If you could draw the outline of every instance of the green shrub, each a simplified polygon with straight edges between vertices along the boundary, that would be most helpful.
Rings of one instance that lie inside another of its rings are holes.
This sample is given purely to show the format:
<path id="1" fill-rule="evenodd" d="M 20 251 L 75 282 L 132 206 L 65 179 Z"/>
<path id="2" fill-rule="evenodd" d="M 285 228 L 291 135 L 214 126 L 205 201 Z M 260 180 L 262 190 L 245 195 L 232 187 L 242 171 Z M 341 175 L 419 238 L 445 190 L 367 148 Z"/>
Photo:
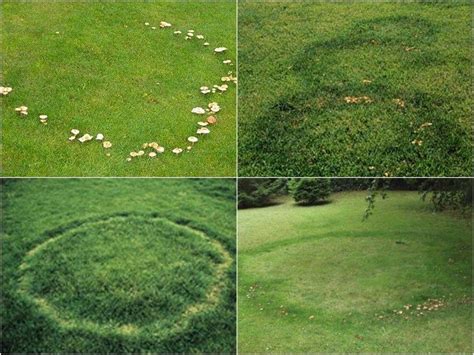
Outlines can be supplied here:
<path id="1" fill-rule="evenodd" d="M 290 193 L 294 199 L 296 203 L 306 205 L 312 205 L 322 201 L 328 198 L 331 192 L 331 187 L 329 179 L 312 179 L 300 179 L 290 180 L 289 187 Z"/>
<path id="2" fill-rule="evenodd" d="M 260 207 L 270 205 L 276 195 L 286 192 L 286 179 L 258 178 L 242 178 L 244 179 L 239 179 L 238 184 L 239 191 L 238 196 L 238 207 L 243 208 Z"/>

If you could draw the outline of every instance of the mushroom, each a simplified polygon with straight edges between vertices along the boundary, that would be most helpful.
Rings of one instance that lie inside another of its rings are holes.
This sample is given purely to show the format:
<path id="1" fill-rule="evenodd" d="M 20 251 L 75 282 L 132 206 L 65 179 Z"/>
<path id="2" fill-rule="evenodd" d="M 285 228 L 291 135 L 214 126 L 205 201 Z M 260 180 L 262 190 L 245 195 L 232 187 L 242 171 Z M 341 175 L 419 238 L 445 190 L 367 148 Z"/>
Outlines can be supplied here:
<path id="1" fill-rule="evenodd" d="M 182 32 L 178 30 L 173 32 L 175 33 L 173 34 L 181 34 Z"/>
<path id="2" fill-rule="evenodd" d="M 161 21 L 160 24 L 160 28 L 172 27 L 170 26 L 173 26 L 169 23 L 164 21 Z"/>
<path id="3" fill-rule="evenodd" d="M 165 148 L 160 146 L 161 147 L 157 147 L 155 150 L 158 152 L 156 153 L 163 153 L 165 150 Z"/>
<path id="4" fill-rule="evenodd" d="M 78 139 L 81 143 L 83 143 L 87 141 L 89 141 L 93 139 L 93 136 L 89 135 L 90 134 L 86 134 L 84 135 Z"/>
<path id="5" fill-rule="evenodd" d="M 223 64 L 230 64 L 233 62 L 230 60 L 225 60 L 224 59 Z"/>
<path id="6" fill-rule="evenodd" d="M 218 47 L 214 49 L 214 52 L 217 53 L 221 53 L 226 51 L 228 49 L 225 47 Z"/>
<path id="7" fill-rule="evenodd" d="M 47 122 L 48 116 L 46 115 L 39 115 L 40 120 L 40 124 L 41 123 L 45 125 L 47 124 Z"/>
<path id="8" fill-rule="evenodd" d="M 200 128 L 195 132 L 198 134 L 209 134 L 210 132 L 210 130 L 208 128 L 204 127 Z"/>
<path id="9" fill-rule="evenodd" d="M 97 142 L 98 141 L 102 141 L 104 139 L 104 135 L 100 133 L 98 133 L 96 137 Z"/>
<path id="10" fill-rule="evenodd" d="M 152 30 L 156 30 L 156 27 L 152 26 L 154 27 L 151 27 Z"/>
<path id="11" fill-rule="evenodd" d="M 147 154 L 149 155 L 148 156 L 152 158 L 156 157 L 157 153 L 153 152 L 151 152 Z"/>
<path id="12" fill-rule="evenodd" d="M 198 138 L 194 136 L 189 136 L 187 140 L 194 145 L 194 143 L 198 142 Z"/>
<path id="13" fill-rule="evenodd" d="M 215 116 L 210 116 L 207 118 L 207 122 L 212 125 L 217 123 L 217 120 Z"/>
<path id="14" fill-rule="evenodd" d="M 144 26 L 149 26 L 149 23 L 147 22 L 143 23 L 146 25 Z"/>
<path id="15" fill-rule="evenodd" d="M 194 33 L 190 32 L 189 33 L 188 31 L 187 36 L 192 37 L 194 36 Z"/>
<path id="16" fill-rule="evenodd" d="M 183 149 L 179 148 L 174 148 L 172 151 L 173 153 L 177 155 L 181 153 L 182 153 Z"/>
<path id="17" fill-rule="evenodd" d="M 137 152 L 137 156 L 141 156 L 145 154 L 146 153 L 142 150 L 141 150 Z"/>
<path id="18" fill-rule="evenodd" d="M 201 121 L 197 122 L 198 125 L 202 127 L 209 125 L 208 124 L 208 122 L 204 122 Z"/>
<path id="19" fill-rule="evenodd" d="M 102 142 L 103 148 L 107 149 L 112 147 L 112 143 L 109 141 L 105 141 L 103 143 Z"/>
<path id="20" fill-rule="evenodd" d="M 76 135 L 72 135 L 74 136 L 71 136 L 67 139 L 70 141 L 72 141 L 76 139 Z"/>
<path id="21" fill-rule="evenodd" d="M 81 132 L 77 129 L 73 129 L 69 132 L 75 136 L 76 136 Z"/>
<path id="22" fill-rule="evenodd" d="M 215 102 L 210 102 L 208 106 L 212 112 L 216 113 L 220 111 L 220 106 Z"/>
<path id="23" fill-rule="evenodd" d="M 204 36 L 202 35 L 196 35 L 196 38 L 199 39 L 204 39 Z"/>
<path id="24" fill-rule="evenodd" d="M 191 112 L 195 114 L 205 114 L 205 112 L 206 112 L 204 108 L 200 107 L 196 107 L 194 108 L 193 108 Z"/>
<path id="25" fill-rule="evenodd" d="M 211 45 L 207 42 L 206 42 L 202 45 L 207 46 Z"/>

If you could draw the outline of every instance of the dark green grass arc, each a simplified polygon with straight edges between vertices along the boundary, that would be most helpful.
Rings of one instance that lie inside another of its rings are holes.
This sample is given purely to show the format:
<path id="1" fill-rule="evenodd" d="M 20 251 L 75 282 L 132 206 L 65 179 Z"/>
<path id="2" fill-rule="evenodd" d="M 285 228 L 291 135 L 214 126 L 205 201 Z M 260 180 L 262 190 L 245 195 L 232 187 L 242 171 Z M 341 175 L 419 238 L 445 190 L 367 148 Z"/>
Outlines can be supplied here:
<path id="1" fill-rule="evenodd" d="M 29 252 L 20 267 L 23 273 L 20 284 L 23 292 L 31 294 L 39 305 L 47 304 L 46 309 L 51 309 L 60 323 L 93 324 L 120 327 L 124 333 L 134 333 L 137 327 L 152 325 L 156 328 L 170 327 L 179 322 L 185 311 L 196 304 L 205 302 L 207 290 L 214 284 L 222 281 L 222 275 L 216 272 L 217 265 L 224 263 L 227 255 L 221 255 L 214 245 L 192 230 L 162 219 L 139 218 L 135 216 L 111 218 L 92 223 L 85 223 L 39 245 Z"/>
<path id="2" fill-rule="evenodd" d="M 429 18 L 429 14 L 409 15 L 404 13 L 355 20 L 332 36 L 321 35 L 281 61 L 288 66 L 278 74 L 271 74 L 282 88 L 286 79 L 291 83 L 267 100 L 262 100 L 257 116 L 241 121 L 239 141 L 240 171 L 242 175 L 289 176 L 380 176 L 386 173 L 396 176 L 462 176 L 470 174 L 472 141 L 468 126 L 471 111 L 468 95 L 470 88 L 466 79 L 470 71 L 470 60 L 463 51 L 459 55 L 440 47 L 445 29 L 435 20 Z M 244 37 L 241 64 L 241 78 L 242 116 L 248 116 L 254 97 L 264 96 L 251 93 L 257 70 L 250 68 L 255 57 L 259 57 L 258 48 L 248 49 Z M 347 96 L 368 96 L 374 101 L 369 104 L 349 105 L 343 99 Z M 458 78 L 457 87 L 443 90 L 444 83 L 440 78 L 449 74 L 449 83 Z M 251 9 L 242 25 L 252 27 Z M 405 103 L 404 108 L 394 104 L 393 99 L 402 99 Z M 434 124 L 426 130 L 418 128 L 427 121 Z M 416 139 L 424 141 L 421 147 L 411 143 Z M 370 79 L 372 83 L 364 84 L 363 79 Z M 448 74 L 443 73 L 442 68 L 449 70 Z M 281 17 L 287 9 L 283 6 Z"/>

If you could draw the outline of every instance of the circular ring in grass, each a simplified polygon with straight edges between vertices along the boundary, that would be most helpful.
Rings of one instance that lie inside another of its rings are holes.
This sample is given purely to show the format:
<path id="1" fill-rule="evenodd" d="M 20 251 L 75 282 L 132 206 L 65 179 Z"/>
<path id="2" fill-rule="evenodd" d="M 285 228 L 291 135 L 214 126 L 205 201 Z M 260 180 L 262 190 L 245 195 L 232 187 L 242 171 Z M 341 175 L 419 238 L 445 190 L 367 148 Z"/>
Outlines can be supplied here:
<path id="1" fill-rule="evenodd" d="M 79 328 L 88 330 L 133 335 L 145 328 L 158 336 L 167 336 L 185 329 L 194 316 L 219 304 L 219 289 L 225 281 L 225 274 L 233 259 L 221 244 L 198 231 L 163 218 L 136 215 L 130 216 L 116 216 L 82 223 L 50 238 L 30 251 L 21 266 L 20 290 L 36 304 L 45 315 L 67 328 Z"/>

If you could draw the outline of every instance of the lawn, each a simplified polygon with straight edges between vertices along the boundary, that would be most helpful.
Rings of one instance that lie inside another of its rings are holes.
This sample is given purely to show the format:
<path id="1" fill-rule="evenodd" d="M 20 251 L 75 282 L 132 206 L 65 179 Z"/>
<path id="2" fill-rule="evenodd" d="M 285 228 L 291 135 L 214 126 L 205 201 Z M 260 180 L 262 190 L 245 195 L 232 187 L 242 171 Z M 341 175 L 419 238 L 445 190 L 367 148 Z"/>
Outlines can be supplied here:
<path id="1" fill-rule="evenodd" d="M 411 3 L 327 3 L 289 2 L 267 3 L 246 0 L 239 5 L 239 168 L 240 176 L 470 176 L 472 169 L 472 130 L 471 60 L 472 54 L 471 29 L 472 6 L 466 1 Z"/>
<path id="2" fill-rule="evenodd" d="M 10 94 L 1 98 L 3 138 L 2 160 L 4 176 L 234 176 L 236 160 L 236 91 L 234 82 L 221 82 L 231 70 L 235 76 L 236 41 L 235 36 L 236 9 L 234 1 L 208 2 L 131 2 L 127 3 L 75 2 L 2 2 L 2 37 L 3 75 L 1 85 L 14 88 Z M 216 115 L 217 123 L 210 128 L 211 133 L 205 136 L 196 135 L 197 123 L 207 118 L 190 112 L 195 107 L 207 107 L 210 102 L 217 102 L 221 109 Z M 83 134 L 102 134 L 113 146 L 105 150 L 99 142 L 68 142 L 71 129 L 78 129 Z M 154 158 L 148 157 L 149 148 L 143 156 L 127 161 L 130 152 L 138 152 L 144 143 L 156 142 L 166 150 Z M 227 84 L 228 91 L 205 94 L 200 93 L 200 87 Z M 14 109 L 23 105 L 28 106 L 28 115 L 24 117 L 17 114 Z M 188 136 L 198 136 L 199 142 L 193 145 L 187 142 Z M 48 115 L 47 125 L 41 124 L 38 117 L 42 114 Z M 185 150 L 177 156 L 171 152 L 176 146 Z M 222 46 L 229 49 L 223 53 L 214 53 L 214 49 Z M 161 20 L 172 24 L 170 28 L 159 28 Z M 190 40 L 185 39 L 188 30 L 195 30 Z"/>
<path id="3" fill-rule="evenodd" d="M 242 353 L 265 352 L 373 352 L 408 353 L 435 352 L 441 353 L 472 352 L 472 223 L 470 218 L 464 218 L 448 213 L 433 213 L 428 203 L 422 202 L 416 192 L 390 192 L 386 200 L 377 201 L 374 213 L 367 221 L 361 221 L 366 205 L 364 192 L 348 192 L 331 195 L 330 203 L 311 207 L 301 207 L 286 198 L 280 205 L 263 208 L 239 210 L 238 221 L 239 237 L 238 290 L 238 349 Z"/>
<path id="4" fill-rule="evenodd" d="M 1 315 L 3 332 L 1 342 L 1 353 L 41 352 L 92 353 L 140 353 L 235 352 L 235 332 L 235 181 L 231 179 L 168 179 L 164 180 L 146 179 L 8 179 L 2 185 L 2 262 Z"/>

